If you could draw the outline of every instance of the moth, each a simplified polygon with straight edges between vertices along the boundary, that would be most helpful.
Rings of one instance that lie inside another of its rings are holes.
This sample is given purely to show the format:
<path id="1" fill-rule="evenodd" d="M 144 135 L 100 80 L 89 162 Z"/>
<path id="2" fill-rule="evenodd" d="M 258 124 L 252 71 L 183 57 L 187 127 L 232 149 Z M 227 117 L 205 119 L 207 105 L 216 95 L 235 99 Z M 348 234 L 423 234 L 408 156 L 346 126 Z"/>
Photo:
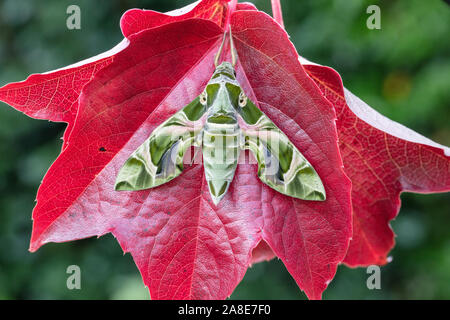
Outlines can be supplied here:
<path id="1" fill-rule="evenodd" d="M 195 99 L 156 128 L 145 142 L 130 156 L 117 175 L 115 189 L 119 191 L 130 191 L 154 188 L 170 181 L 180 175 L 183 170 L 183 159 L 187 149 L 193 146 L 200 147 L 202 151 L 204 172 L 212 200 L 216 206 L 226 194 L 233 179 L 241 150 L 250 150 L 254 155 L 258 164 L 257 175 L 262 182 L 282 194 L 305 200 L 325 201 L 326 195 L 322 181 L 312 166 L 283 132 L 247 97 L 237 80 L 235 70 L 236 56 L 230 31 L 230 43 L 232 63 L 226 62 L 218 63 L 226 35 L 215 58 L 215 71 L 202 93 Z"/>

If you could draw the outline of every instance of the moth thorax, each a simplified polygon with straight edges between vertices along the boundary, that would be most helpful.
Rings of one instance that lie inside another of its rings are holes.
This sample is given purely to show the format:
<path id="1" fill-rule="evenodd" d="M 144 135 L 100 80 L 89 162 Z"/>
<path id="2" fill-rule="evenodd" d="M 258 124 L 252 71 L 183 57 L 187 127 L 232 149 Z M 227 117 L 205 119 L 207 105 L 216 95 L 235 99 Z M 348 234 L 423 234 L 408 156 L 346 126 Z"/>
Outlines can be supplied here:
<path id="1" fill-rule="evenodd" d="M 213 77 L 219 74 L 225 75 L 230 78 L 233 79 L 235 79 L 235 72 L 233 67 L 231 63 L 227 62 L 223 62 L 222 64 L 217 67 L 214 73 Z"/>
<path id="2" fill-rule="evenodd" d="M 206 124 L 203 134 L 203 139 L 202 143 L 205 168 L 209 167 L 212 169 L 220 171 L 223 170 L 230 170 L 229 166 L 237 163 L 240 147 L 240 130 L 237 124 L 230 125 L 228 124 Z"/>
<path id="3" fill-rule="evenodd" d="M 239 124 L 237 123 L 214 123 L 206 122 L 205 127 L 204 125 L 204 130 L 210 132 L 208 133 L 227 134 L 233 134 L 240 131 Z"/>

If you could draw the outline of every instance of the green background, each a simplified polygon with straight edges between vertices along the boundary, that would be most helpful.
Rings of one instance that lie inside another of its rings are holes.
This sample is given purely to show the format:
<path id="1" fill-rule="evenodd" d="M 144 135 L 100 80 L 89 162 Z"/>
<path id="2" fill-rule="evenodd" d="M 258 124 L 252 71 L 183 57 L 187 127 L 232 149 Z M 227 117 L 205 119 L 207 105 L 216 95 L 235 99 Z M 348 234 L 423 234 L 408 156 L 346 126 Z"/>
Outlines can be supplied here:
<path id="1" fill-rule="evenodd" d="M 450 44 L 448 36 L 450 29 L 450 7 L 440 0 L 388 0 L 384 1 L 336 0 L 282 0 L 286 27 L 300 54 L 315 62 L 334 67 L 342 76 L 346 87 L 383 114 L 445 145 L 450 145 Z M 124 255 L 112 235 L 62 244 L 48 244 L 34 254 L 27 252 L 31 229 L 31 215 L 38 186 L 46 171 L 59 153 L 64 125 L 34 120 L 0 102 L 0 299 L 132 299 L 149 298 L 130 255 Z M 0 0 L 0 85 L 25 79 L 29 74 L 43 72 L 64 66 L 108 50 L 122 39 L 118 23 L 122 13 L 132 7 L 169 11 L 185 5 L 190 1 L 164 0 L 143 1 L 131 0 L 70 1 L 64 0 Z M 391 253 L 393 261 L 381 269 L 381 290 L 368 290 L 366 286 L 367 273 L 365 268 L 351 269 L 341 265 L 324 295 L 324 299 L 450 299 L 450 194 L 421 195 L 405 193 L 402 197 L 403 204 L 399 217 L 391 224 L 397 235 L 397 245 Z M 279 259 L 251 267 L 230 298 L 304 299 L 305 295 L 299 290 Z M 71 4 L 79 4 L 82 16 L 82 29 L 71 31 L 66 28 L 66 7 Z M 82 289 L 69 291 L 66 287 L 66 268 L 74 263 L 82 269 Z M 381 30 L 369 30 L 366 26 L 366 7 L 377 3 L 381 9 Z M 270 14 L 270 0 L 258 0 L 253 3 Z"/>

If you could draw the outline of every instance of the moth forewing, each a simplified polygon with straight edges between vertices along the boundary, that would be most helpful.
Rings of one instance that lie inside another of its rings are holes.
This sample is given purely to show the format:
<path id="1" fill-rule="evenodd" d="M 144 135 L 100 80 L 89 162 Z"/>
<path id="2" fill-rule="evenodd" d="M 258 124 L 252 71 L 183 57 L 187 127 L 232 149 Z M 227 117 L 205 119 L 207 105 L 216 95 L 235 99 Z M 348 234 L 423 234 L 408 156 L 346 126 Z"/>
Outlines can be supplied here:
<path id="1" fill-rule="evenodd" d="M 115 190 L 122 191 L 133 191 L 146 189 L 158 186 L 167 182 L 178 176 L 183 170 L 183 159 L 186 151 L 190 146 L 195 144 L 202 129 L 204 121 L 202 117 L 206 110 L 199 97 L 169 118 L 154 130 L 149 137 L 129 158 L 120 170 L 116 179 Z"/>

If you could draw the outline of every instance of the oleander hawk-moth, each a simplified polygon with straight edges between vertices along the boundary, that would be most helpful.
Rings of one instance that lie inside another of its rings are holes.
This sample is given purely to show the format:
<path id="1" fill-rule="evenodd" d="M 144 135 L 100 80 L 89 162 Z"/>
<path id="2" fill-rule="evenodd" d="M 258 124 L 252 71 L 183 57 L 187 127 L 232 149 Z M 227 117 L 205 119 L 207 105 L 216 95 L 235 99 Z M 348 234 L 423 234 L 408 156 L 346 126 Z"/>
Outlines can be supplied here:
<path id="1" fill-rule="evenodd" d="M 205 176 L 213 202 L 217 205 L 226 194 L 233 179 L 238 162 L 240 151 L 247 149 L 253 152 L 258 164 L 257 175 L 263 183 L 283 194 L 300 199 L 322 201 L 326 199 L 324 187 L 316 171 L 284 133 L 246 96 L 236 79 L 234 63 L 224 62 L 218 66 L 216 55 L 216 69 L 206 87 L 199 96 L 156 128 L 149 137 L 129 158 L 118 173 L 115 189 L 121 191 L 142 190 L 159 186 L 179 176 L 183 170 L 183 160 L 186 150 L 192 146 L 201 147 Z"/>

